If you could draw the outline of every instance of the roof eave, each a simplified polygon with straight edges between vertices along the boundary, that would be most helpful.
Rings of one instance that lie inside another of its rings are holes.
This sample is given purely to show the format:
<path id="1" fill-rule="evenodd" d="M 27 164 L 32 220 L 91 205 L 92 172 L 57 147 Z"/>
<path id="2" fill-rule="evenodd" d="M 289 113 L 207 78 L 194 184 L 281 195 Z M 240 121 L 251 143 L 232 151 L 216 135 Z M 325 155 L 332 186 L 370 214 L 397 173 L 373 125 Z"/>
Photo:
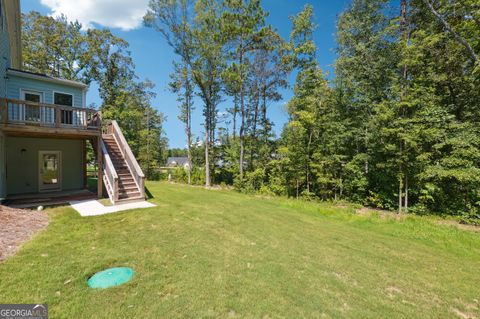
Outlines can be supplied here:
<path id="1" fill-rule="evenodd" d="M 52 77 L 39 75 L 31 73 L 25 72 L 20 71 L 12 69 L 8 69 L 7 71 L 7 75 L 11 75 L 43 81 L 71 86 L 77 87 L 83 89 L 87 89 L 89 85 L 79 82 L 75 81 Z"/>

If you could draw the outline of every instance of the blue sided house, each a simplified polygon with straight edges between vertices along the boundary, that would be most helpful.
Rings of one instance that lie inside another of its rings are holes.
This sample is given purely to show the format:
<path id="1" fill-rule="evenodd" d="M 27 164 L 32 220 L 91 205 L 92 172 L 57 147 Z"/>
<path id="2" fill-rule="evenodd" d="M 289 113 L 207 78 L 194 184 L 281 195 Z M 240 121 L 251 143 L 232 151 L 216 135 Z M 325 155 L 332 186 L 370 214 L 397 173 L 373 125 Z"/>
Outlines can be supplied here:
<path id="1" fill-rule="evenodd" d="M 0 0 L 0 197 L 0 201 L 31 198 L 42 198 L 79 193 L 87 189 L 87 166 L 97 167 L 97 178 L 95 196 L 102 197 L 107 194 L 113 203 L 128 201 L 144 200 L 144 175 L 130 149 L 116 121 L 102 123 L 100 112 L 86 107 L 86 94 L 89 87 L 83 83 L 30 72 L 22 70 L 20 0 Z M 87 144 L 90 144 L 95 156 L 95 163 L 87 163 Z"/>

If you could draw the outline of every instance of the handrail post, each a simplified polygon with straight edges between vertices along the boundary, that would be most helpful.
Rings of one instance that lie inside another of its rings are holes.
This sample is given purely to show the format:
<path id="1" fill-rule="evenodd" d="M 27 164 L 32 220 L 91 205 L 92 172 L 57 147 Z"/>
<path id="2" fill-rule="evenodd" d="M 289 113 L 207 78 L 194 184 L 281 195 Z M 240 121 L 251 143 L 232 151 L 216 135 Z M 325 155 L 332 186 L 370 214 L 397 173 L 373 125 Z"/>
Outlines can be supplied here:
<path id="1" fill-rule="evenodd" d="M 60 127 L 61 121 L 61 109 L 58 107 L 56 107 L 55 110 L 55 123 L 56 127 Z"/>
<path id="2" fill-rule="evenodd" d="M 4 125 L 5 124 L 7 123 L 8 111 L 8 100 L 4 98 L 2 98 L 0 104 L 0 111 L 1 121 Z"/>
<path id="3" fill-rule="evenodd" d="M 103 198 L 103 172 L 104 168 L 103 165 L 103 160 L 102 141 L 101 136 L 100 134 L 97 138 L 97 160 L 98 168 L 97 179 L 98 177 L 97 184 L 97 188 L 98 198 Z"/>
<path id="4" fill-rule="evenodd" d="M 119 188 L 118 177 L 117 177 L 115 178 L 114 179 L 114 193 L 113 191 L 114 199 L 114 203 L 116 203 L 118 201 L 119 197 Z"/>

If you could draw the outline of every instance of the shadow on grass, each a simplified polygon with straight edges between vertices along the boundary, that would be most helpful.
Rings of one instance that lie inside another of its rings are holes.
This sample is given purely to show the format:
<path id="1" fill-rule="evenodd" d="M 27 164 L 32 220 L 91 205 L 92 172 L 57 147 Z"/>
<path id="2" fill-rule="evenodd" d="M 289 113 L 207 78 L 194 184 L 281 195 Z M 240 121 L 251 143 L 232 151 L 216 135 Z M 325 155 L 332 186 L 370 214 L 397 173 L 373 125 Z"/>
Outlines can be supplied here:
<path id="1" fill-rule="evenodd" d="M 145 185 L 145 194 L 148 200 L 149 199 L 153 199 L 154 197 L 153 195 L 147 187 Z"/>

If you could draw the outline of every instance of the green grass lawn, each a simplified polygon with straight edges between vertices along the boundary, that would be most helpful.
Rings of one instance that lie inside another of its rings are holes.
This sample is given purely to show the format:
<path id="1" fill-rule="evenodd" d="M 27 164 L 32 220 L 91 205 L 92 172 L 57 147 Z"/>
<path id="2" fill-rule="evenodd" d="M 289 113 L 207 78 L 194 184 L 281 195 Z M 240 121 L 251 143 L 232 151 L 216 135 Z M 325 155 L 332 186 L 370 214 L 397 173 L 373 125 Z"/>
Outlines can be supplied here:
<path id="1" fill-rule="evenodd" d="M 48 210 L 51 220 L 50 226 L 25 245 L 17 255 L 0 264 L 0 303 L 48 303 L 51 318 L 301 318 L 461 318 L 480 317 L 480 234 L 460 230 L 453 226 L 437 225 L 427 218 L 411 217 L 401 220 L 353 215 L 353 209 L 282 199 L 266 199 L 229 192 L 152 182 L 147 185 L 158 207 L 103 216 L 83 218 L 70 208 L 62 207 Z M 125 285 L 105 290 L 87 289 L 86 280 L 94 273 L 110 266 L 129 266 L 136 270 L 135 278 Z"/>

